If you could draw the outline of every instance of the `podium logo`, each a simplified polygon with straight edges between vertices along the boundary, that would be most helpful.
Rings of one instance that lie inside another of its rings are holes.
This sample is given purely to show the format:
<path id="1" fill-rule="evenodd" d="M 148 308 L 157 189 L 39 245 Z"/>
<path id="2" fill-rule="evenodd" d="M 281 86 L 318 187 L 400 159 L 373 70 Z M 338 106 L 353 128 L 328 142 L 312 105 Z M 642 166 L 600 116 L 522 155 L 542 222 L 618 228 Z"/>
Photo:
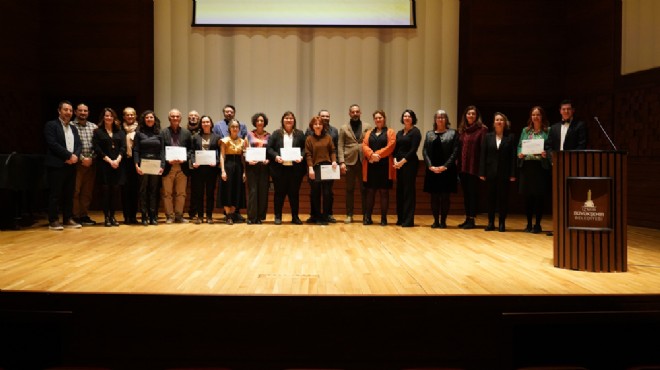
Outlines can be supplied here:
<path id="1" fill-rule="evenodd" d="M 603 222 L 605 218 L 605 212 L 599 212 L 597 208 L 592 199 L 592 192 L 590 188 L 587 193 L 587 199 L 584 203 L 580 210 L 574 210 L 573 215 L 574 219 L 579 221 L 596 222 Z"/>

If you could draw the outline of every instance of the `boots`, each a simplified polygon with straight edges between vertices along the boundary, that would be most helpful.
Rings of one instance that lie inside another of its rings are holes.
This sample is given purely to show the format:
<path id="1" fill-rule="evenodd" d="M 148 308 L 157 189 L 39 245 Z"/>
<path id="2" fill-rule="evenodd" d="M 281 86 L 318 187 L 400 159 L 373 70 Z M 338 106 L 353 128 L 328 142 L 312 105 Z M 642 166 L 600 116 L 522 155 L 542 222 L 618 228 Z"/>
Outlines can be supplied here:
<path id="1" fill-rule="evenodd" d="M 498 230 L 500 232 L 505 232 L 505 219 L 504 217 L 500 217 L 499 219 L 499 223 Z"/>
<path id="2" fill-rule="evenodd" d="M 467 230 L 468 229 L 473 229 L 476 227 L 475 223 L 475 219 L 472 217 L 468 217 L 464 224 L 463 224 L 462 228 Z"/>
<path id="3" fill-rule="evenodd" d="M 495 230 L 494 221 L 494 215 L 488 215 L 488 223 L 485 229 L 483 230 L 487 231 L 491 231 Z"/>

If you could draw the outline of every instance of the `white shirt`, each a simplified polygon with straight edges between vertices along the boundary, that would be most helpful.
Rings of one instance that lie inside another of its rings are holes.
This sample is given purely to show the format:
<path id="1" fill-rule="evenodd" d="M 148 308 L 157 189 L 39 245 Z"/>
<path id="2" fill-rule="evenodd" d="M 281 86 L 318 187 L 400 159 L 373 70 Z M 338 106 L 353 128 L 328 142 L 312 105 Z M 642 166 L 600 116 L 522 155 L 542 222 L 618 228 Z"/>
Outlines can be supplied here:
<path id="1" fill-rule="evenodd" d="M 74 137 L 70 124 L 66 124 L 62 121 L 60 120 L 61 123 L 63 128 L 65 139 L 66 147 L 69 152 L 73 153 L 74 151 Z"/>
<path id="2" fill-rule="evenodd" d="M 570 123 L 563 123 L 562 127 L 561 128 L 561 133 L 560 150 L 564 150 L 564 143 L 566 135 L 570 125 Z"/>

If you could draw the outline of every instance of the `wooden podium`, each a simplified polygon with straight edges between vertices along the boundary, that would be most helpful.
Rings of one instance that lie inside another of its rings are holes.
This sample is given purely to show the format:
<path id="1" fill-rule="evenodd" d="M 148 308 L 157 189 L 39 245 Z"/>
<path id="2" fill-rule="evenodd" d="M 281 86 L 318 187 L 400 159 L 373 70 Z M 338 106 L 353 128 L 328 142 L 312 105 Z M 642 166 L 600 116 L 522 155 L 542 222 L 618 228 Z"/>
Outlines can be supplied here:
<path id="1" fill-rule="evenodd" d="M 552 175 L 554 248 L 553 259 L 555 267 L 575 270 L 595 272 L 627 272 L 627 153 L 620 151 L 581 150 L 553 152 L 553 164 Z"/>

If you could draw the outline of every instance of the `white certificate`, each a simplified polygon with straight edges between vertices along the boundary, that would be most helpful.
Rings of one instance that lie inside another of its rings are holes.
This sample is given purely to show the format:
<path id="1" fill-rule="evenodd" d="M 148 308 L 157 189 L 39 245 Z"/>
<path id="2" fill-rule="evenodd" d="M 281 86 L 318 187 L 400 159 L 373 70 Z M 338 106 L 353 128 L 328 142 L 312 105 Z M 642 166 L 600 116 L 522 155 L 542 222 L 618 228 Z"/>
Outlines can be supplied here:
<path id="1" fill-rule="evenodd" d="M 166 160 L 169 161 L 177 160 L 182 161 L 186 161 L 187 159 L 186 147 L 176 146 L 166 146 L 165 149 Z"/>
<path id="2" fill-rule="evenodd" d="M 280 148 L 280 155 L 283 161 L 294 161 L 299 160 L 302 158 L 300 148 L 298 147 L 287 148 L 283 147 L 284 148 Z"/>
<path id="3" fill-rule="evenodd" d="M 320 176 L 321 180 L 339 180 L 340 178 L 340 169 L 338 165 L 333 170 L 332 165 L 321 165 L 320 168 Z"/>
<path id="4" fill-rule="evenodd" d="M 161 169 L 161 160 L 153 159 L 143 159 L 141 160 L 140 169 L 142 170 L 143 174 L 154 175 L 159 175 L 159 173 Z"/>
<path id="5" fill-rule="evenodd" d="M 214 150 L 196 150 L 195 153 L 195 162 L 199 165 L 203 165 L 216 166 L 217 163 L 216 158 L 216 151 Z"/>
<path id="6" fill-rule="evenodd" d="M 524 155 L 528 155 L 541 154 L 544 150 L 544 139 L 530 139 L 522 141 L 522 148 L 521 153 Z"/>
<path id="7" fill-rule="evenodd" d="M 245 155 L 246 161 L 250 162 L 252 161 L 261 162 L 265 161 L 266 157 L 266 148 L 264 147 L 247 147 Z"/>

